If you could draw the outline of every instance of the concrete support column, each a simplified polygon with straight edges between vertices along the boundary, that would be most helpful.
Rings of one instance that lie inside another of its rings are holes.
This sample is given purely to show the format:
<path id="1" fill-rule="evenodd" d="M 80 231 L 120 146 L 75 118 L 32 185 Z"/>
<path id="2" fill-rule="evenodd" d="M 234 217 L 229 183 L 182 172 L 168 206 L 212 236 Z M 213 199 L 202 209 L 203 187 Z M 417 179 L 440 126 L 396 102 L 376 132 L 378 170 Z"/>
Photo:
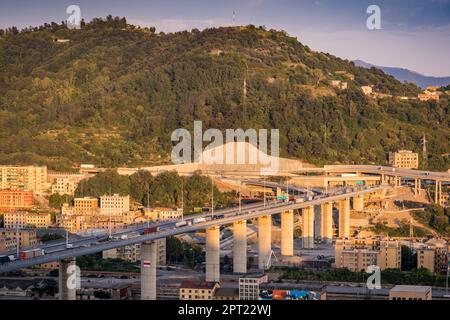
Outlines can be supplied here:
<path id="1" fill-rule="evenodd" d="M 59 263 L 59 300 L 76 300 L 76 283 L 69 280 L 69 277 L 72 276 L 75 271 L 76 262 L 75 258 L 71 259 L 65 260 L 60 260 Z"/>
<path id="2" fill-rule="evenodd" d="M 158 243 L 155 241 L 150 242 L 142 243 L 141 248 L 141 300 L 156 300 L 156 274 Z"/>
<path id="3" fill-rule="evenodd" d="M 381 176 L 381 183 L 382 185 L 385 184 L 385 176 L 383 173 Z"/>
<path id="4" fill-rule="evenodd" d="M 418 185 L 418 180 L 419 179 L 415 178 L 414 183 L 414 196 L 417 197 L 418 193 L 418 187 L 417 189 Z"/>
<path id="5" fill-rule="evenodd" d="M 266 269 L 266 266 L 270 257 L 271 251 L 271 234 L 272 220 L 271 215 L 266 215 L 268 216 L 263 216 L 258 218 L 258 252 L 259 250 L 258 259 L 258 268 L 263 270 Z"/>
<path id="6" fill-rule="evenodd" d="M 294 256 L 294 217 L 293 209 L 289 211 L 283 212 L 281 214 L 281 256 Z"/>
<path id="7" fill-rule="evenodd" d="M 357 196 L 353 197 L 353 209 L 356 211 L 362 211 L 364 208 L 364 195 L 355 195 Z"/>
<path id="8" fill-rule="evenodd" d="M 339 203 L 339 237 L 342 238 L 348 238 L 350 235 L 350 202 L 349 198 L 345 198 L 347 199 L 340 200 Z"/>
<path id="9" fill-rule="evenodd" d="M 302 245 L 304 249 L 313 249 L 314 247 L 314 206 L 309 206 L 311 207 L 303 208 L 302 211 L 303 224 L 302 235 Z"/>
<path id="10" fill-rule="evenodd" d="M 321 206 L 321 239 L 327 243 L 331 243 L 332 241 L 333 233 L 332 229 L 333 219 L 332 214 L 333 216 L 333 206 L 332 202 L 327 202 L 329 203 L 323 203 Z"/>
<path id="11" fill-rule="evenodd" d="M 237 221 L 233 223 L 233 239 L 234 243 L 233 248 L 233 269 L 234 273 L 247 273 L 247 224 L 246 220 L 240 220 L 242 221 Z"/>
<path id="12" fill-rule="evenodd" d="M 206 229 L 206 282 L 220 282 L 220 226 L 214 226 Z"/>

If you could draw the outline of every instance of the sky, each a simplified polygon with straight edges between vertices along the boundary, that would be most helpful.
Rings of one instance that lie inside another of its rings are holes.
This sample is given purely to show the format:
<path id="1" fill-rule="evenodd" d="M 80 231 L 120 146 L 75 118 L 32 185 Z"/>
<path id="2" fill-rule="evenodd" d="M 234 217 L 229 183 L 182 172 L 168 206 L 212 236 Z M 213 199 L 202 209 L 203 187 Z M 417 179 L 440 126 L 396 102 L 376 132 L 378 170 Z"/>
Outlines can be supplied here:
<path id="1" fill-rule="evenodd" d="M 235 25 L 253 24 L 257 26 L 284 30 L 314 50 L 326 52 L 351 60 L 360 59 L 375 65 L 406 68 L 429 76 L 450 76 L 450 0 L 225 0 L 33 0 L 0 0 L 0 28 L 34 26 L 53 21 L 60 22 L 67 18 L 66 9 L 69 5 L 75 4 L 81 8 L 82 17 L 87 21 L 95 17 L 104 17 L 110 14 L 114 16 L 125 16 L 129 23 L 142 26 L 155 26 L 158 31 L 171 32 L 220 26 L 233 25 L 233 11 L 235 11 Z M 370 15 L 365 12 L 369 5 L 378 5 L 381 10 L 381 30 L 369 30 L 365 24 Z"/>

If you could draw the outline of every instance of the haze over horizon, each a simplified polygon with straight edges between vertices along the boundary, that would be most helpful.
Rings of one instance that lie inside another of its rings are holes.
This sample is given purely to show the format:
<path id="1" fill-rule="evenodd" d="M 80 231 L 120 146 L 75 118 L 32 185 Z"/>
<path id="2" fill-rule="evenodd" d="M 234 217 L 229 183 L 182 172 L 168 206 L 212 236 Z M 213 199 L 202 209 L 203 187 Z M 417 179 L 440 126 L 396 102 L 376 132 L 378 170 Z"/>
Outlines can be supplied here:
<path id="1" fill-rule="evenodd" d="M 40 25 L 46 22 L 60 22 L 66 19 L 65 9 L 72 4 L 81 6 L 82 16 L 87 22 L 96 17 L 105 17 L 109 14 L 126 17 L 129 23 L 142 26 L 155 26 L 158 31 L 171 32 L 220 26 L 228 26 L 233 24 L 233 10 L 236 14 L 235 25 L 263 25 L 269 28 L 287 31 L 290 35 L 298 37 L 299 41 L 311 47 L 313 50 L 327 52 L 345 59 L 354 60 L 360 59 L 374 65 L 405 68 L 429 76 L 450 76 L 450 19 L 450 0 L 382 0 L 375 3 L 381 7 L 382 30 L 367 30 L 366 23 L 368 16 L 366 9 L 373 1 L 348 0 L 343 3 L 330 0 L 302 1 L 286 0 L 252 0 L 244 2 L 235 0 L 223 1 L 191 0 L 187 1 L 173 0 L 154 0 L 150 1 L 140 0 L 100 0 L 96 1 L 44 0 L 37 1 L 25 0 L 5 0 L 0 3 L 0 28 L 15 26 L 19 28 Z"/>

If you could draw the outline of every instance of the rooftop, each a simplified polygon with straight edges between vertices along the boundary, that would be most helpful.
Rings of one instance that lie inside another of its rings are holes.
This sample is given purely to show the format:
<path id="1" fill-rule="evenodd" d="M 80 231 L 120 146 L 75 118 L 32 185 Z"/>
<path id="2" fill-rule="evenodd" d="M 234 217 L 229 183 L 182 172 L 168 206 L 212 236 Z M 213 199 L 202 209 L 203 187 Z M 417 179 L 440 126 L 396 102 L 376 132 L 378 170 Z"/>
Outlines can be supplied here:
<path id="1" fill-rule="evenodd" d="M 230 287 L 226 287 L 224 288 L 220 288 L 215 292 L 215 296 L 226 297 L 238 297 L 239 295 L 239 289 L 237 288 Z"/>
<path id="2" fill-rule="evenodd" d="M 432 289 L 431 288 L 430 286 L 423 286 L 405 285 L 397 285 L 391 289 L 391 291 L 398 292 L 410 292 L 412 291 L 425 293 Z"/>
<path id="3" fill-rule="evenodd" d="M 184 288 L 201 289 L 213 289 L 216 285 L 216 283 L 214 282 L 210 282 L 192 281 L 183 281 L 180 286 L 180 288 Z"/>

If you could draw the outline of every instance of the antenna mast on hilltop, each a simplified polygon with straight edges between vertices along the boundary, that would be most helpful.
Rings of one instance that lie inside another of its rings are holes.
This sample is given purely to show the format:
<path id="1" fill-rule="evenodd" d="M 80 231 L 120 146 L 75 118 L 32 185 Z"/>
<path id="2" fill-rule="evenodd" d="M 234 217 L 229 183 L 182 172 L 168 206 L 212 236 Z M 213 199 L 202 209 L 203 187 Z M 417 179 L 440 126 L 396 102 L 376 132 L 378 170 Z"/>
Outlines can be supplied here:
<path id="1" fill-rule="evenodd" d="M 422 140 L 422 151 L 423 161 L 422 159 L 423 165 L 423 169 L 427 169 L 427 142 L 428 142 L 424 133 Z"/>
<path id="2" fill-rule="evenodd" d="M 232 26 L 234 27 L 235 26 L 236 14 L 235 10 L 233 10 L 232 21 Z"/>

